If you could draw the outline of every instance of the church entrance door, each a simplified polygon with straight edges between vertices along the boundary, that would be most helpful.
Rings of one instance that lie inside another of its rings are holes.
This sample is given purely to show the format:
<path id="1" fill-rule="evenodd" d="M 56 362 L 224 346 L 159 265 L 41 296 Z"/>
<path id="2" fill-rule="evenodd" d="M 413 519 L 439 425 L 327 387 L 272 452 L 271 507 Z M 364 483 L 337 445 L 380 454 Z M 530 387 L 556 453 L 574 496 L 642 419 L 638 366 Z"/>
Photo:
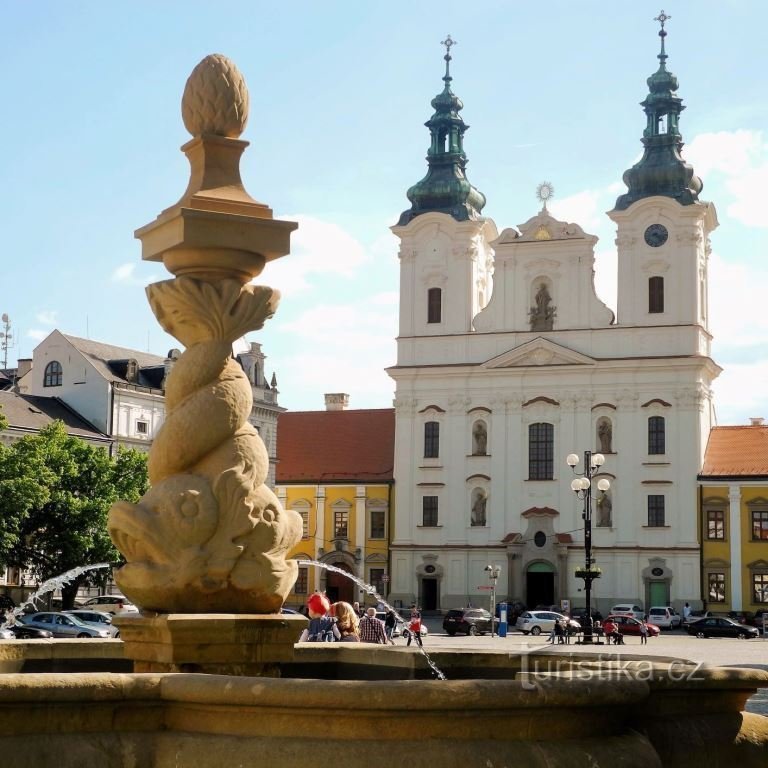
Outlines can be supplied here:
<path id="1" fill-rule="evenodd" d="M 420 604 L 422 609 L 426 611 L 432 611 L 438 609 L 438 580 L 435 578 L 425 578 L 421 579 L 421 595 Z"/>
<path id="2" fill-rule="evenodd" d="M 538 562 L 530 565 L 526 573 L 526 605 L 531 611 L 540 605 L 551 606 L 555 601 L 555 575 L 554 568 L 550 563 Z"/>
<path id="3" fill-rule="evenodd" d="M 331 602 L 335 602 L 342 601 L 350 603 L 354 603 L 354 589 L 355 585 L 352 581 L 341 574 L 331 571 L 327 571 L 326 588 L 326 593 Z M 340 562 L 336 562 L 331 564 L 347 572 L 351 572 L 346 563 Z"/>

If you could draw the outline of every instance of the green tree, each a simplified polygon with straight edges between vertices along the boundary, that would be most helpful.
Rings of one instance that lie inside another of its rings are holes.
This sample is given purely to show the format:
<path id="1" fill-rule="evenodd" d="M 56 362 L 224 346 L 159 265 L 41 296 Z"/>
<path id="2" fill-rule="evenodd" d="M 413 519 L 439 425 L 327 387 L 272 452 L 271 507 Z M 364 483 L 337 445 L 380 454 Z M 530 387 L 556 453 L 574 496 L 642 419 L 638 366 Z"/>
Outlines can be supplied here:
<path id="1" fill-rule="evenodd" d="M 6 429 L 8 425 L 7 419 L 3 413 L 2 410 L 2 405 L 0 405 L 0 431 L 2 431 Z"/>
<path id="2" fill-rule="evenodd" d="M 40 580 L 50 578 L 78 566 L 106 562 L 117 562 L 120 556 L 107 534 L 106 521 L 110 506 L 120 498 L 135 502 L 147 489 L 146 455 L 133 450 L 119 450 L 113 458 L 106 451 L 67 434 L 62 422 L 54 422 L 35 435 L 24 437 L 0 452 L 0 562 L 31 569 Z M 64 607 L 71 607 L 78 589 L 89 577 L 85 574 L 61 589 Z"/>

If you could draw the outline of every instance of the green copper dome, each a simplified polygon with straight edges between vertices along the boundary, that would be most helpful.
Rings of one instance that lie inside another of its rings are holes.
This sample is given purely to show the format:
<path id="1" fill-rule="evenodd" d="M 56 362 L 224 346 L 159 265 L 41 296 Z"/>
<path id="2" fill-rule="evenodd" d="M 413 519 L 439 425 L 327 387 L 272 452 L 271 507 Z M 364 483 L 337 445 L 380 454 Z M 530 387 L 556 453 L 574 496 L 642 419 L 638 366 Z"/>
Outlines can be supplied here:
<path id="1" fill-rule="evenodd" d="M 647 117 L 647 123 L 642 140 L 644 152 L 639 162 L 624 173 L 623 179 L 629 190 L 617 199 L 615 210 L 625 210 L 638 200 L 653 196 L 664 196 L 674 198 L 683 205 L 689 205 L 698 201 L 698 196 L 704 186 L 701 179 L 695 175 L 693 167 L 684 161 L 681 155 L 683 143 L 679 128 L 679 117 L 684 107 L 676 92 L 679 84 L 677 77 L 666 69 L 665 36 L 664 23 L 669 17 L 662 12 L 656 20 L 661 22 L 660 36 L 661 40 L 660 64 L 658 70 L 647 79 L 649 94 L 641 104 Z"/>
<path id="2" fill-rule="evenodd" d="M 461 100 L 451 91 L 450 84 L 452 80 L 449 72 L 450 48 L 454 44 L 449 35 L 444 44 L 447 50 L 445 57 L 446 69 L 443 79 L 445 85 L 443 91 L 432 100 L 431 104 L 435 111 L 425 125 L 430 131 L 431 143 L 427 156 L 428 170 L 426 176 L 408 190 L 407 196 L 413 205 L 401 214 L 398 225 L 406 225 L 418 215 L 429 212 L 446 213 L 458 221 L 481 219 L 480 213 L 486 202 L 485 196 L 470 184 L 466 176 L 466 166 L 468 161 L 463 149 L 463 136 L 468 127 L 458 113 L 464 108 Z"/>

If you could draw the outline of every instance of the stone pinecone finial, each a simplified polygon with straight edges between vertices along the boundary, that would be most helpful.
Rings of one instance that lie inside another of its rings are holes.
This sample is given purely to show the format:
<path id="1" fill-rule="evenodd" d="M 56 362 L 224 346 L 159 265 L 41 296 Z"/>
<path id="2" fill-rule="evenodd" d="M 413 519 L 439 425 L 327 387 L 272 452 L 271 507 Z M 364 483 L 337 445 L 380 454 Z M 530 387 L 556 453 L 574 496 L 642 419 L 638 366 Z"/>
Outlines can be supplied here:
<path id="1" fill-rule="evenodd" d="M 195 137 L 205 134 L 211 134 L 234 138 L 238 138 L 244 130 L 248 119 L 249 103 L 249 95 L 245 80 L 235 64 L 226 56 L 219 54 L 212 54 L 204 58 L 193 70 L 187 81 L 182 100 L 182 117 L 186 129 Z"/>

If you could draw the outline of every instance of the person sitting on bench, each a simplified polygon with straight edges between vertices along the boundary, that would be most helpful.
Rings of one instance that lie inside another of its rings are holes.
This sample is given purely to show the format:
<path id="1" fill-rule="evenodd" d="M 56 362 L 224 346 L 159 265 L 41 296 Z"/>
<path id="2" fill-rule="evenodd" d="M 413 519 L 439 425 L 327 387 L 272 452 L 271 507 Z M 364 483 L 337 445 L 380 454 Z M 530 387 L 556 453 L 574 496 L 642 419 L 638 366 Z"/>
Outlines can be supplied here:
<path id="1" fill-rule="evenodd" d="M 623 636 L 619 631 L 618 627 L 609 617 L 603 625 L 603 629 L 606 639 L 606 643 L 609 644 L 613 641 L 614 645 L 623 644 Z"/>

